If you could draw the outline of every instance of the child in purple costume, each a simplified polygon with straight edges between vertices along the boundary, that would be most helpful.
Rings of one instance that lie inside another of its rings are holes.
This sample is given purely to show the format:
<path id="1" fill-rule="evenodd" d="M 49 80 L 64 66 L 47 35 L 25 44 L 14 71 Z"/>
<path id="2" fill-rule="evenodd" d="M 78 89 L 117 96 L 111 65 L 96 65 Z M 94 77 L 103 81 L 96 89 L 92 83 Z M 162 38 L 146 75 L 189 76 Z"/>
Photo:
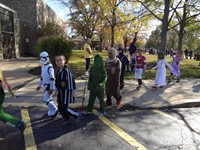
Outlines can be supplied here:
<path id="1" fill-rule="evenodd" d="M 173 69 L 171 72 L 171 76 L 168 82 L 169 83 L 170 83 L 174 75 L 177 79 L 177 82 L 181 81 L 180 80 L 180 62 L 182 59 L 182 58 L 179 52 L 178 53 L 177 51 L 176 56 L 173 57 L 172 65 Z"/>

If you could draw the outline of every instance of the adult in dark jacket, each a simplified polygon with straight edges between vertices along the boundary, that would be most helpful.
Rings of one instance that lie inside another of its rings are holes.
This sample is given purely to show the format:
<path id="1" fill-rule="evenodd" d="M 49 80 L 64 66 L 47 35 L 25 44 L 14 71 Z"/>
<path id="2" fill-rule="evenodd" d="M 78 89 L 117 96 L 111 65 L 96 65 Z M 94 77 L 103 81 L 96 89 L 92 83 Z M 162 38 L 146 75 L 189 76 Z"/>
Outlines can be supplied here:
<path id="1" fill-rule="evenodd" d="M 132 72 L 134 70 L 135 64 L 135 53 L 137 49 L 137 46 L 136 48 L 135 44 L 137 40 L 136 38 L 133 38 L 133 40 L 130 45 L 129 49 L 130 59 L 131 63 L 130 64 L 131 68 L 130 68 Z"/>
<path id="2" fill-rule="evenodd" d="M 121 68 L 120 83 L 120 89 L 123 89 L 124 85 L 124 77 L 126 69 L 128 72 L 129 70 L 129 61 L 126 55 L 125 54 L 124 56 L 123 49 L 118 49 L 118 51 L 119 55 L 117 56 L 121 62 L 122 65 Z"/>
<path id="3" fill-rule="evenodd" d="M 189 55 L 190 59 L 192 59 L 193 51 L 191 50 L 189 50 Z"/>

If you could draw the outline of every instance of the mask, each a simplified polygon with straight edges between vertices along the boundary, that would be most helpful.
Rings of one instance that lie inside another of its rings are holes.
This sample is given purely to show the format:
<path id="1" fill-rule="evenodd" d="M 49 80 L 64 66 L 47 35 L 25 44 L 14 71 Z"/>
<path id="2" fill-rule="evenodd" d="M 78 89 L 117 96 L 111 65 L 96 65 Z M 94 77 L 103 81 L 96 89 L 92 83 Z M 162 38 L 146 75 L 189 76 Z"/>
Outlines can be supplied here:
<path id="1" fill-rule="evenodd" d="M 50 61 L 49 60 L 49 56 L 47 52 L 41 52 L 40 55 L 40 63 L 44 65 L 49 63 Z"/>

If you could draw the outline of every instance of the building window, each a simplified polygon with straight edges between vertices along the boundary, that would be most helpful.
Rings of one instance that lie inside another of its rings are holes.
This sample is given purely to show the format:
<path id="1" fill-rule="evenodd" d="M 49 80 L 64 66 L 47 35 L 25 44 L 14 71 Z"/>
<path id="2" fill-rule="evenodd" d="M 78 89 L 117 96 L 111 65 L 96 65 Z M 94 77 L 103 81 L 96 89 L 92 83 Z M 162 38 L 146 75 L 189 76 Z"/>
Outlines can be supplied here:
<path id="1" fill-rule="evenodd" d="M 2 8 L 0 10 L 1 26 L 1 31 L 4 32 L 10 33 L 14 33 L 14 28 L 13 17 L 13 13 L 9 11 Z"/>

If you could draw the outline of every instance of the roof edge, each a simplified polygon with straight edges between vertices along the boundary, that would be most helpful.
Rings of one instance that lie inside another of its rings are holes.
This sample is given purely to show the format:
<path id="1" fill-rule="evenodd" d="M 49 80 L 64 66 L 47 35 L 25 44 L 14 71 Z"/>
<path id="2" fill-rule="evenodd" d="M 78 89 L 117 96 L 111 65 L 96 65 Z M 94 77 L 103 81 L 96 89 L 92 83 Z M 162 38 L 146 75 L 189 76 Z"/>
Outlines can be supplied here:
<path id="1" fill-rule="evenodd" d="M 1 7 L 5 9 L 14 13 L 18 13 L 16 11 L 10 8 L 5 5 L 4 6 L 1 2 L 0 4 L 0 8 Z"/>

